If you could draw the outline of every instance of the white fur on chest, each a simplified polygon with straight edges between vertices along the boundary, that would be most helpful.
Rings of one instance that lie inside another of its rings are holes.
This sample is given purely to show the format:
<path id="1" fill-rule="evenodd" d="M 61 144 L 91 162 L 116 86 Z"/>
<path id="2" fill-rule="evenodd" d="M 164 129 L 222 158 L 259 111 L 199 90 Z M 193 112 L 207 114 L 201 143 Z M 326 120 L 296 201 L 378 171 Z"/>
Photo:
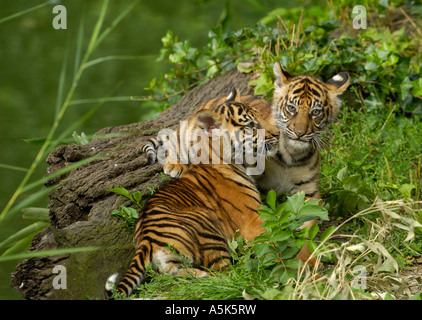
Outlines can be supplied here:
<path id="1" fill-rule="evenodd" d="M 268 190 L 272 189 L 279 195 L 283 193 L 289 193 L 295 187 L 293 178 L 292 174 L 296 171 L 298 171 L 293 168 L 287 168 L 279 165 L 279 163 L 274 159 L 267 159 L 264 174 L 256 178 L 258 186 L 264 190 Z M 298 174 L 296 172 L 295 176 Z"/>

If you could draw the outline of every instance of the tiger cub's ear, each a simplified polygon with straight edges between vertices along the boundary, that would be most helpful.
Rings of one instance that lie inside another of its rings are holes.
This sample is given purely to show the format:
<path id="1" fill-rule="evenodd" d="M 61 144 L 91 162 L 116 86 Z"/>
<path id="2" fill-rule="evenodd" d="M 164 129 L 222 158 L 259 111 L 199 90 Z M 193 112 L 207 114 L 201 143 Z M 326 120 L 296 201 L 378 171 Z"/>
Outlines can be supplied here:
<path id="1" fill-rule="evenodd" d="M 228 96 L 226 100 L 226 101 L 231 102 L 241 102 L 240 100 L 240 96 L 239 92 L 237 88 L 233 88 L 231 92 Z"/>
<path id="2" fill-rule="evenodd" d="M 283 69 L 279 61 L 276 61 L 274 65 L 273 70 L 275 78 L 275 84 L 274 82 L 275 90 L 279 90 L 281 87 L 286 85 L 290 82 L 292 77 L 287 71 Z"/>
<path id="3" fill-rule="evenodd" d="M 344 72 L 342 72 L 336 75 L 326 82 L 328 84 L 328 88 L 336 95 L 341 95 L 347 88 L 349 84 L 350 80 L 348 73 Z"/>
<path id="4" fill-rule="evenodd" d="M 211 133 L 213 129 L 219 129 L 222 125 L 222 121 L 220 115 L 210 110 L 201 110 L 196 114 L 195 118 L 195 122 L 197 126 L 201 129 L 205 130 L 206 132 Z"/>

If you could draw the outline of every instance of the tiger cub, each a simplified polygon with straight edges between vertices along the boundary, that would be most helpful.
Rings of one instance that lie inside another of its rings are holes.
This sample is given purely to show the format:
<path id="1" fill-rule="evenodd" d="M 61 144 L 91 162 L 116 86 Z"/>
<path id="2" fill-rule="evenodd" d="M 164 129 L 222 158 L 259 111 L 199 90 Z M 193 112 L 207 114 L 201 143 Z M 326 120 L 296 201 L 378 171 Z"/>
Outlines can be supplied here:
<path id="1" fill-rule="evenodd" d="M 307 197 L 320 198 L 319 187 L 320 151 L 327 143 L 327 138 L 324 134 L 329 125 L 333 123 L 337 117 L 341 103 L 339 96 L 347 89 L 349 82 L 349 77 L 347 73 L 341 72 L 326 82 L 314 77 L 302 75 L 293 77 L 281 67 L 280 63 L 276 61 L 274 68 L 275 82 L 272 109 L 272 116 L 276 125 L 280 130 L 279 148 L 274 157 L 267 157 L 264 175 L 257 177 L 257 183 L 262 190 L 275 190 L 277 194 L 287 193 L 293 194 L 299 191 L 304 191 Z"/>
<path id="2" fill-rule="evenodd" d="M 265 230 L 261 227 L 262 221 L 257 211 L 260 207 L 260 195 L 253 179 L 247 173 L 246 161 L 242 164 L 223 162 L 225 153 L 220 153 L 220 164 L 192 164 L 181 174 L 180 178 L 167 185 L 148 200 L 142 210 L 135 227 L 135 255 L 125 275 L 118 285 L 117 290 L 128 295 L 144 281 L 146 267 L 150 265 L 160 272 L 165 272 L 176 275 L 191 274 L 200 278 L 208 274 L 200 268 L 201 266 L 219 271 L 230 263 L 227 241 L 232 239 L 238 229 L 244 239 L 252 240 Z M 215 147 L 224 146 L 229 138 L 232 160 L 235 154 L 235 147 L 244 144 L 244 158 L 251 153 L 262 152 L 278 142 L 279 131 L 276 127 L 264 121 L 259 112 L 247 105 L 236 101 L 238 93 L 234 92 L 228 99 L 214 110 L 199 110 L 192 118 L 192 129 L 201 129 L 205 138 L 201 140 L 209 147 L 208 155 L 211 159 L 216 153 Z M 265 150 L 257 148 L 260 139 L 265 141 Z M 220 129 L 230 134 L 219 135 L 214 129 Z M 220 139 L 216 145 L 214 139 L 217 134 Z M 265 128 L 265 133 L 258 129 Z"/>
<path id="3" fill-rule="evenodd" d="M 217 112 L 223 114 L 227 122 L 232 121 L 239 121 L 238 119 L 244 115 L 237 114 L 233 108 L 224 104 L 225 100 L 229 100 L 242 103 L 260 112 L 260 117 L 271 119 L 271 104 L 267 101 L 263 99 L 259 99 L 254 96 L 245 96 L 241 97 L 237 89 L 233 87 L 232 91 L 228 97 L 218 97 L 210 100 L 199 106 L 191 116 L 185 121 L 181 121 L 181 125 L 177 129 L 177 133 L 176 138 L 172 139 L 168 137 L 169 135 L 166 129 L 160 131 L 156 138 L 150 138 L 141 148 L 141 152 L 146 154 L 148 159 L 148 164 L 152 164 L 159 160 L 163 165 L 163 169 L 164 173 L 174 178 L 180 177 L 189 167 L 191 160 L 187 151 L 189 146 L 194 143 L 191 141 L 187 141 L 192 135 L 193 129 L 195 122 L 196 113 L 202 110 L 212 110 Z M 272 130 L 265 127 L 263 128 L 267 130 Z M 275 150 L 271 153 L 275 154 Z M 162 147 L 162 152 L 159 151 Z M 274 121 L 270 124 L 273 125 Z"/>
<path id="4" fill-rule="evenodd" d="M 341 72 L 326 82 L 314 77 L 304 75 L 292 76 L 281 67 L 280 63 L 276 62 L 273 69 L 275 78 L 273 100 L 272 104 L 264 99 L 251 96 L 243 96 L 239 98 L 242 102 L 246 101 L 260 111 L 265 120 L 277 126 L 280 130 L 279 146 L 277 152 L 270 154 L 266 157 L 265 170 L 262 175 L 255 176 L 259 191 L 266 192 L 272 189 L 279 195 L 286 193 L 291 194 L 302 191 L 309 197 L 320 198 L 319 185 L 320 157 L 320 151 L 327 143 L 327 137 L 323 135 L 327 129 L 336 119 L 341 103 L 339 96 L 347 89 L 349 82 L 349 75 L 345 72 Z M 143 146 L 142 151 L 146 152 L 150 163 L 156 162 L 156 148 L 162 143 L 153 137 Z M 165 173 L 177 178 L 188 166 L 179 163 L 173 164 L 167 163 L 163 168 Z M 216 98 L 199 107 L 199 109 L 214 109 L 222 98 Z M 306 244 L 299 253 L 298 258 L 306 262 L 311 254 Z M 303 227 L 311 227 L 317 220 L 311 220 L 304 223 Z M 309 264 L 314 264 L 314 258 Z"/>
<path id="5" fill-rule="evenodd" d="M 347 73 L 341 72 L 326 82 L 314 77 L 302 75 L 293 77 L 281 67 L 280 63 L 276 62 L 273 69 L 275 77 L 273 103 L 261 98 L 249 95 L 240 97 L 241 101 L 259 110 L 265 120 L 280 128 L 279 150 L 272 156 L 267 156 L 264 173 L 256 177 L 258 186 L 261 191 L 275 190 L 278 196 L 284 193 L 293 194 L 300 191 L 304 191 L 307 197 L 320 198 L 319 188 L 320 150 L 326 146 L 328 139 L 324 134 L 329 125 L 335 121 L 341 104 L 339 97 L 347 88 L 349 83 L 349 77 Z M 157 160 L 157 149 L 161 144 L 160 139 L 151 138 L 140 150 L 147 154 L 149 165 Z M 165 173 L 177 178 L 188 166 L 178 163 L 172 164 L 168 163 L 163 168 Z M 224 99 L 220 97 L 211 100 L 198 107 L 198 110 L 205 109 L 214 110 Z"/>

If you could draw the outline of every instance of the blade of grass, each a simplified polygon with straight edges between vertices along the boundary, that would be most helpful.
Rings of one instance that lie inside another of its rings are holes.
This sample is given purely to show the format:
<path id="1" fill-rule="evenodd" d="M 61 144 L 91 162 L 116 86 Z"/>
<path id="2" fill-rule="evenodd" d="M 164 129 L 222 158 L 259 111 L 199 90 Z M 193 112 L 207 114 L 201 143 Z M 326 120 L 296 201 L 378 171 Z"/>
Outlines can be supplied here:
<path id="1" fill-rule="evenodd" d="M 12 170 L 26 172 L 28 171 L 28 169 L 21 167 L 10 165 L 0 163 L 0 168 L 10 169 Z"/>
<path id="2" fill-rule="evenodd" d="M 51 174 L 23 187 L 21 191 L 23 193 L 28 191 L 36 187 L 38 187 L 55 178 L 73 170 L 95 160 L 105 155 L 102 153 L 96 155 L 71 164 Z"/>
<path id="3" fill-rule="evenodd" d="M 32 194 L 7 211 L 5 215 L 1 218 L 0 222 L 4 222 L 11 218 L 18 212 L 24 208 L 28 207 L 33 203 L 43 197 L 47 195 L 53 188 L 54 187 L 48 187 L 50 188 L 45 188 L 40 190 L 33 194 Z"/>
<path id="4" fill-rule="evenodd" d="M 78 69 L 80 68 L 80 64 L 82 52 L 83 40 L 84 29 L 85 13 L 85 9 L 86 7 L 84 2 L 83 10 L 82 11 L 81 18 L 78 30 L 77 40 L 75 57 L 74 70 L 73 80 L 75 80 L 77 75 Z"/>
<path id="5" fill-rule="evenodd" d="M 27 173 L 14 193 L 0 215 L 0 222 L 4 219 L 26 185 L 33 173 L 35 169 L 43 158 L 48 147 L 57 129 L 59 124 L 65 113 L 70 103 L 81 76 L 85 68 L 85 64 L 86 64 L 95 47 L 105 16 L 109 4 L 109 0 L 104 0 L 95 26 L 85 55 L 70 89 L 64 102 L 56 117 L 52 127 L 48 135 L 46 140 L 39 151 Z"/>
<path id="6" fill-rule="evenodd" d="M 49 209 L 45 208 L 27 207 L 29 208 L 26 208 L 22 209 L 23 214 L 22 219 L 41 221 L 48 222 L 50 221 L 49 216 Z"/>
<path id="7" fill-rule="evenodd" d="M 26 259 L 40 257 L 46 257 L 51 256 L 68 254 L 94 251 L 100 249 L 100 247 L 95 247 L 91 246 L 93 247 L 70 248 L 55 249 L 49 250 L 37 251 L 25 252 L 27 253 L 14 254 L 6 256 L 0 256 L 0 262 L 1 262 Z"/>
<path id="8" fill-rule="evenodd" d="M 96 42 L 95 46 L 98 46 L 103 40 L 119 23 L 134 7 L 139 1 L 140 0 L 135 0 L 113 20 L 109 27 L 104 30 L 102 34 L 98 37 L 98 41 Z"/>
<path id="9" fill-rule="evenodd" d="M 95 98 L 91 98 L 75 100 L 74 99 L 71 103 L 70 101 L 70 105 L 77 105 L 93 103 L 103 103 L 107 102 L 126 101 L 133 101 L 132 96 L 119 96 L 115 97 L 109 97 Z"/>
<path id="10" fill-rule="evenodd" d="M 16 18 L 17 18 L 28 13 L 42 8 L 46 6 L 51 4 L 51 1 L 48 1 L 43 3 L 19 12 L 15 13 L 11 15 L 0 19 L 0 24 L 13 19 Z"/>
<path id="11" fill-rule="evenodd" d="M 22 239 L 29 235 L 37 232 L 41 230 L 48 225 L 49 225 L 49 222 L 42 222 L 38 221 L 20 230 L 9 237 L 0 243 L 0 249 L 9 247 L 10 246 L 17 241 Z"/>
<path id="12" fill-rule="evenodd" d="M 139 56 L 119 55 L 110 55 L 112 56 L 107 56 L 95 59 L 90 61 L 86 64 L 85 68 L 88 68 L 96 64 L 108 61 L 119 60 L 142 60 L 142 59 L 151 57 L 153 55 Z"/>
<path id="13" fill-rule="evenodd" d="M 65 81 L 66 76 L 66 72 L 68 56 L 68 50 L 66 50 L 62 65 L 61 71 L 59 76 L 59 80 L 57 96 L 56 102 L 55 113 L 55 117 L 56 119 L 60 111 L 61 105 L 62 107 L 63 92 Z"/>
<path id="14" fill-rule="evenodd" d="M 35 233 L 29 234 L 29 235 L 22 239 L 16 242 L 9 248 L 5 251 L 3 253 L 1 256 L 7 256 L 15 254 L 21 252 L 25 252 L 29 250 L 33 237 L 35 236 L 37 232 Z"/>

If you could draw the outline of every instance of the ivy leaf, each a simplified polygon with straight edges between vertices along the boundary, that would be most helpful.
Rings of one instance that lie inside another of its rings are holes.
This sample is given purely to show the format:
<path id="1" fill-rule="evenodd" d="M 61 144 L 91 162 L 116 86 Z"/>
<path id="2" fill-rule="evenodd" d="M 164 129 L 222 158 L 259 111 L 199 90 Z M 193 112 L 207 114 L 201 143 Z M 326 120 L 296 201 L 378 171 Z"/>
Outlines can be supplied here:
<path id="1" fill-rule="evenodd" d="M 399 87 L 400 90 L 398 90 L 399 92 L 399 97 L 401 100 L 405 100 L 410 94 L 410 89 L 412 89 L 412 83 L 411 83 L 409 78 L 407 76 L 402 82 Z"/>
<path id="2" fill-rule="evenodd" d="M 251 80 L 249 83 L 250 86 L 254 86 L 255 87 L 254 92 L 255 95 L 265 95 L 273 89 L 273 83 L 271 77 L 265 73 L 262 73 L 260 77 L 254 80 Z"/>
<path id="3" fill-rule="evenodd" d="M 419 79 L 410 82 L 413 87 L 413 90 L 412 95 L 415 97 L 422 97 L 422 77 L 419 78 Z"/>

